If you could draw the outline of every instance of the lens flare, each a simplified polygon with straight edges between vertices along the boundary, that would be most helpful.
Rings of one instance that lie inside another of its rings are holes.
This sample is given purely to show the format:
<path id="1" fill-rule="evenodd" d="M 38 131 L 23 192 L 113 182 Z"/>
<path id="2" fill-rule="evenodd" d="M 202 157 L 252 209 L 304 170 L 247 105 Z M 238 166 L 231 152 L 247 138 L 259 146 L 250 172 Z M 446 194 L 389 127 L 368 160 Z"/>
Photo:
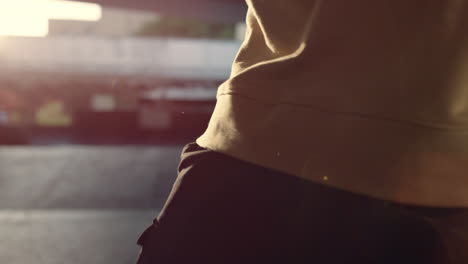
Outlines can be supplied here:
<path id="1" fill-rule="evenodd" d="M 20 36 L 43 37 L 48 34 L 48 23 L 49 19 L 73 20 L 98 21 L 101 17 L 101 9 L 99 5 L 79 2 L 52 0 L 0 0 L 0 35 L 7 36 Z"/>

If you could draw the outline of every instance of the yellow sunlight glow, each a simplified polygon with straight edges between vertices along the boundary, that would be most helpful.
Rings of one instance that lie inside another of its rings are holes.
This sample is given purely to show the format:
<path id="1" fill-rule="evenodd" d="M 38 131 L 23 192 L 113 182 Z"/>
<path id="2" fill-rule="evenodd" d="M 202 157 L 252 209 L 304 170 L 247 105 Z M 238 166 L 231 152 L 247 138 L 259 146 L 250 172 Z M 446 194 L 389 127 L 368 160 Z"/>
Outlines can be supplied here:
<path id="1" fill-rule="evenodd" d="M 0 0 L 0 35 L 7 36 L 20 36 L 43 37 L 48 34 L 48 23 L 49 19 L 73 20 L 96 21 L 101 18 L 101 7 L 95 4 L 71 1 L 51 0 Z"/>

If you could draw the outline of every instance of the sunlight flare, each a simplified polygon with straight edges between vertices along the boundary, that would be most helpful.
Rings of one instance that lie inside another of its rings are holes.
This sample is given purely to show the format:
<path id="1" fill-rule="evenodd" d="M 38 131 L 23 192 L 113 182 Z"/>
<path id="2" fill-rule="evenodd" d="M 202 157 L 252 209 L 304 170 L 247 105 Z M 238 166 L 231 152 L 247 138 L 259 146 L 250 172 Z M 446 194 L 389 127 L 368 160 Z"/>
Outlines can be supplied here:
<path id="1" fill-rule="evenodd" d="M 71 20 L 98 21 L 101 17 L 101 7 L 95 4 L 71 1 L 49 0 L 0 0 L 0 35 L 7 36 L 20 36 L 43 37 L 48 34 L 48 29 L 49 19 Z"/>

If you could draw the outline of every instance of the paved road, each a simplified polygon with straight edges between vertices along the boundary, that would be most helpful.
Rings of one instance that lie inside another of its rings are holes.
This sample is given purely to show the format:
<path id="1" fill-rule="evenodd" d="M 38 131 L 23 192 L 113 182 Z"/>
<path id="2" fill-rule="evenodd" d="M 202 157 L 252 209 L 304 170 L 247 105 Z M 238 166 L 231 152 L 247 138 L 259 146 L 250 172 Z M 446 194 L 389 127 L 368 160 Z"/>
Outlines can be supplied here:
<path id="1" fill-rule="evenodd" d="M 0 147 L 0 208 L 16 209 L 85 208 L 160 208 L 176 176 L 176 172 L 181 146 L 167 147 L 100 147 L 78 146 L 57 146 L 55 147 Z"/>
<path id="2" fill-rule="evenodd" d="M 0 147 L 0 263 L 17 264 L 43 263 L 48 264 L 80 264 L 84 263 L 97 264 L 115 264 L 133 263 L 139 248 L 134 244 L 138 236 L 155 216 L 162 205 L 176 176 L 176 172 L 181 146 L 166 147 L 101 147 L 79 146 L 56 146 L 52 147 Z"/>
<path id="3" fill-rule="evenodd" d="M 70 210 L 54 210 L 34 211 L 0 211 L 0 263 L 13 264 L 134 264 L 140 249 L 135 243 L 143 227 L 147 226 L 157 212 L 153 210 L 110 210 Z"/>

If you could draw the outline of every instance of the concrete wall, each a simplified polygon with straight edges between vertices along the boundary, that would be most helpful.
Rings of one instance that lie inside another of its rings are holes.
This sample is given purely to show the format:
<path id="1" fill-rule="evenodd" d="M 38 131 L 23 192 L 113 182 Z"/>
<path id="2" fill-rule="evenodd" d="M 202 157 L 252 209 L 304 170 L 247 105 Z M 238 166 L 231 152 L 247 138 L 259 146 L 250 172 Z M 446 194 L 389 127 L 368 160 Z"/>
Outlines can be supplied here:
<path id="1" fill-rule="evenodd" d="M 0 72 L 20 71 L 57 73 L 76 73 L 94 75 L 146 76 L 167 78 L 188 79 L 221 80 L 227 78 L 230 72 L 230 67 L 241 42 L 231 41 L 138 38 L 117 38 L 63 37 L 55 37 L 53 38 L 0 38 Z"/>

